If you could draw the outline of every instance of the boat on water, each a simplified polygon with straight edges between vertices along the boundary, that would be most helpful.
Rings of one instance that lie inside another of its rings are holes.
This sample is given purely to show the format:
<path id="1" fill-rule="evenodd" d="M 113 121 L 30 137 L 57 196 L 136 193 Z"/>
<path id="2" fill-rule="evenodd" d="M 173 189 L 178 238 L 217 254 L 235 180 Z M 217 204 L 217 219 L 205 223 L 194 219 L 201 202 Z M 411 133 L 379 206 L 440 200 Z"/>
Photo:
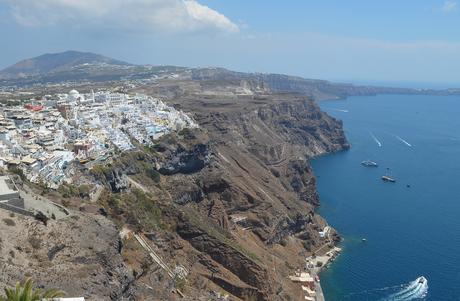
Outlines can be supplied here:
<path id="1" fill-rule="evenodd" d="M 389 176 L 385 175 L 381 177 L 382 180 L 387 182 L 391 182 L 393 183 L 397 181 L 393 178 Z"/>
<path id="2" fill-rule="evenodd" d="M 391 182 L 393 183 L 397 181 L 390 175 L 392 174 L 390 168 L 387 168 L 387 173 L 381 177 L 382 180 L 386 182 Z"/>
<path id="3" fill-rule="evenodd" d="M 423 285 L 427 283 L 427 279 L 423 276 L 419 277 L 418 276 L 417 281 L 418 283 Z"/>
<path id="4" fill-rule="evenodd" d="M 376 167 L 379 165 L 375 162 L 370 160 L 365 160 L 360 163 L 364 166 L 371 167 Z"/>

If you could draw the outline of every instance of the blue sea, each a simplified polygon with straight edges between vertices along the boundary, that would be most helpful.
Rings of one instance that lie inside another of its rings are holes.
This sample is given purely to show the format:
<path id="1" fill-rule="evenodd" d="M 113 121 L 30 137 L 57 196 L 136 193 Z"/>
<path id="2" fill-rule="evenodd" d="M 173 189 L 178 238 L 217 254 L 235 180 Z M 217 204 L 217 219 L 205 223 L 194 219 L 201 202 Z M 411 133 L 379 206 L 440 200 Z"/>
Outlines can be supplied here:
<path id="1" fill-rule="evenodd" d="M 348 300 L 358 301 L 365 300 L 430 300 L 435 301 L 460 300 L 460 97 L 387 95 L 367 97 L 353 97 L 343 100 L 320 102 L 322 109 L 331 115 L 343 121 L 346 134 L 351 146 L 350 150 L 318 158 L 312 162 L 317 179 L 321 203 L 319 213 L 326 218 L 330 225 L 337 229 L 344 239 L 342 244 L 343 252 L 331 266 L 321 274 L 321 280 L 327 301 Z M 362 166 L 360 162 L 367 159 L 375 161 L 380 165 L 376 168 Z M 396 183 L 383 182 L 380 177 L 387 174 L 396 179 Z M 416 280 L 421 276 L 426 277 L 426 282 Z"/>

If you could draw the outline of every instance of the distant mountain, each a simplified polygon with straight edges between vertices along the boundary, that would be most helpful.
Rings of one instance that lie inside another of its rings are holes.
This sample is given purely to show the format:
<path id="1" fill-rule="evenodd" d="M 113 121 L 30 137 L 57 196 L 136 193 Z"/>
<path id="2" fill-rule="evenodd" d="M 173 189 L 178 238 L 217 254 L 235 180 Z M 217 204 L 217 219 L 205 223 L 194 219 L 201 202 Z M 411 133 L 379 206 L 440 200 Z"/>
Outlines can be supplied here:
<path id="1" fill-rule="evenodd" d="M 134 66 L 134 65 L 107 57 L 89 52 L 66 51 L 60 53 L 46 54 L 33 58 L 23 60 L 1 71 L 0 72 L 0 79 L 4 79 L 21 78 L 40 75 L 70 71 L 75 68 L 78 68 L 84 66 L 93 66 L 97 65 L 104 66 L 112 66 L 125 67 Z"/>
<path id="2" fill-rule="evenodd" d="M 317 100 L 346 98 L 350 96 L 386 94 L 448 95 L 460 95 L 460 89 L 447 89 L 443 90 L 366 86 L 362 86 L 344 83 L 337 83 L 316 79 L 310 79 L 294 76 L 279 74 L 249 73 L 231 71 L 223 68 L 192 68 L 173 66 L 135 65 L 93 53 L 73 51 L 67 51 L 62 53 L 46 54 L 34 58 L 23 60 L 12 66 L 0 71 L 0 87 L 24 87 L 45 84 L 52 84 L 68 82 L 99 82 L 139 80 L 144 81 L 159 80 L 190 81 L 198 82 L 203 87 L 211 86 L 217 84 L 242 86 L 239 88 L 257 91 L 270 91 L 295 93 L 310 96 Z"/>

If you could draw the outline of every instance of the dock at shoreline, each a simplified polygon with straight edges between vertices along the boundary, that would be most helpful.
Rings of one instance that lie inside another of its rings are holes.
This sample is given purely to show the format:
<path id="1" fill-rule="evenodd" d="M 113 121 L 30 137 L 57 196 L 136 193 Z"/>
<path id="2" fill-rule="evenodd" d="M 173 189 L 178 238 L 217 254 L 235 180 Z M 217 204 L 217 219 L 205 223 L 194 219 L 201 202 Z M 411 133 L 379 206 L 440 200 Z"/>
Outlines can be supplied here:
<path id="1" fill-rule="evenodd" d="M 300 283 L 302 290 L 304 294 L 304 300 L 311 301 L 325 301 L 324 294 L 321 285 L 319 274 L 325 267 L 336 258 L 341 251 L 341 247 L 333 246 L 327 252 L 322 255 L 313 255 L 305 258 L 306 262 L 305 267 L 303 272 L 297 271 L 294 276 L 290 276 L 291 281 Z M 322 250 L 326 246 L 331 246 L 328 244 L 322 246 L 319 250 Z"/>

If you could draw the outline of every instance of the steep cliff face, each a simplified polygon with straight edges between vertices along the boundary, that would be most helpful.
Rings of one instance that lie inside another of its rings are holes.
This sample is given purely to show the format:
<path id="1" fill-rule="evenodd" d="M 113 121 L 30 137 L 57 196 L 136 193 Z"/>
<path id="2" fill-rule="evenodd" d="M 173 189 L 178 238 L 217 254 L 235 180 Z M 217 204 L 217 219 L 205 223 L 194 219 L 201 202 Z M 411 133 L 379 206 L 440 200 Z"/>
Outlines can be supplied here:
<path id="1" fill-rule="evenodd" d="M 221 68 L 199 68 L 191 70 L 191 78 L 195 80 L 206 82 L 207 81 L 233 81 L 244 80 L 249 86 L 267 90 L 274 92 L 284 92 L 297 93 L 311 97 L 318 100 L 345 98 L 351 96 L 367 95 L 386 94 L 435 94 L 458 93 L 458 91 L 451 90 L 441 91 L 404 88 L 369 86 L 359 86 L 347 83 L 335 83 L 324 80 L 304 78 L 297 76 L 278 74 L 245 73 L 232 71 Z"/>
<path id="2" fill-rule="evenodd" d="M 319 203 L 315 180 L 309 162 L 312 157 L 348 148 L 341 122 L 323 113 L 312 100 L 290 94 L 267 94 L 219 96 L 185 93 L 168 100 L 172 104 L 190 113 L 200 125 L 200 129 L 183 131 L 165 136 L 154 146 L 123 154 L 105 165 L 97 165 L 89 171 L 82 170 L 80 176 L 105 187 L 96 203 L 83 199 L 76 205 L 82 212 L 79 216 L 85 221 L 82 230 L 90 234 L 105 231 L 90 242 L 76 240 L 75 231 L 68 231 L 71 235 L 65 249 L 49 260 L 55 262 L 64 255 L 76 261 L 75 266 L 62 266 L 70 273 L 81 263 L 84 267 L 93 266 L 102 274 L 96 283 L 90 283 L 84 274 L 78 282 L 79 289 L 68 291 L 80 293 L 83 288 L 101 300 L 176 300 L 178 287 L 185 296 L 185 300 L 219 300 L 219 291 L 229 294 L 231 300 L 290 300 L 299 295 L 298 288 L 286 278 L 304 264 L 304 258 L 328 242 L 318 234 L 325 227 L 325 222 L 314 210 Z M 97 214 L 104 215 L 115 221 L 124 234 L 128 230 L 144 234 L 155 251 L 172 270 L 184 268 L 188 273 L 186 282 L 181 282 L 161 269 L 135 240 L 126 236 L 122 244 L 112 245 L 118 239 L 112 223 Z M 65 278 L 52 278 L 47 285 L 68 289 L 69 285 Z M 70 219 L 60 227 L 73 227 L 74 221 Z M 33 275 L 40 277 L 42 271 L 52 271 L 51 266 Z M 99 287 L 110 283 L 111 292 Z M 41 228 L 45 236 L 53 229 Z M 55 248 L 50 245 L 45 250 Z"/>
<path id="3" fill-rule="evenodd" d="M 285 278 L 291 270 L 286 266 L 298 266 L 302 261 L 302 257 L 324 243 L 317 233 L 325 226 L 323 221 L 313 210 L 319 203 L 313 174 L 308 161 L 314 156 L 349 148 L 340 122 L 323 113 L 313 101 L 290 95 L 272 95 L 260 97 L 240 97 L 236 100 L 220 99 L 204 100 L 198 97 L 177 98 L 171 101 L 182 109 L 192 112 L 202 128 L 198 133 L 178 138 L 181 146 L 175 151 L 159 156 L 157 164 L 168 165 L 188 158 L 191 162 L 205 162 L 201 158 L 207 158 L 206 162 L 192 172 L 164 173 L 162 185 L 168 192 L 177 209 L 182 213 L 177 216 L 176 234 L 203 258 L 200 263 L 203 276 L 240 299 L 281 300 L 292 294 L 293 290 Z"/>

